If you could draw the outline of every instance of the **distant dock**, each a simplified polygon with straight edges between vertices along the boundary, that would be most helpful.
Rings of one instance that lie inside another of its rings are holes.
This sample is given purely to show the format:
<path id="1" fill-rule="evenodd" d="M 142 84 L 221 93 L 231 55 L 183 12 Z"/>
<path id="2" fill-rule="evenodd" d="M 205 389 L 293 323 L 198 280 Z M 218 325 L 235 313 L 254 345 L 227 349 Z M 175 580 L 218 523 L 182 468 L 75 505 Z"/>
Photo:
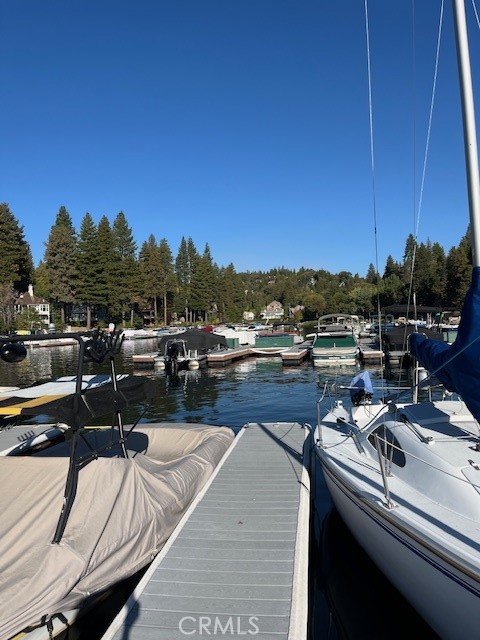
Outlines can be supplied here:
<path id="1" fill-rule="evenodd" d="M 226 366 L 236 361 L 251 357 L 281 357 L 284 365 L 299 365 L 310 357 L 310 345 L 302 343 L 288 349 L 272 348 L 265 348 L 261 349 L 248 345 L 223 350 L 213 351 L 202 358 L 201 365 L 207 365 L 211 367 L 219 367 Z M 139 367 L 155 367 L 155 360 L 158 356 L 158 352 L 137 354 L 132 356 L 133 364 Z"/>
<path id="2" fill-rule="evenodd" d="M 369 341 L 365 341 L 364 339 L 360 339 L 359 349 L 360 347 L 361 360 L 364 366 L 379 366 L 385 363 L 385 355 L 383 351 L 379 349 Z"/>
<path id="3" fill-rule="evenodd" d="M 123 608 L 101 640 L 181 640 L 209 635 L 220 637 L 255 635 L 263 640 L 307 640 L 310 494 L 308 461 L 311 432 L 307 425 L 280 423 L 249 423 L 241 430 L 214 474 L 192 505 Z"/>

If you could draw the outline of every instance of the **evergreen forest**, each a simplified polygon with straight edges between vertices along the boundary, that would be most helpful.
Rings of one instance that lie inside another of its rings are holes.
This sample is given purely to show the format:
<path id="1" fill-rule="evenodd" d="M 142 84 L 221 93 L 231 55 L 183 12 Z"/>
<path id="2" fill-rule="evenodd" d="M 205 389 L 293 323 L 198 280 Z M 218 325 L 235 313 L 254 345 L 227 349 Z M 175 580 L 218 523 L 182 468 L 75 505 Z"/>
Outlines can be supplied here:
<path id="1" fill-rule="evenodd" d="M 242 323 L 246 311 L 252 312 L 257 320 L 266 305 L 277 299 L 291 319 L 297 322 L 314 320 L 327 313 L 361 314 L 367 319 L 380 308 L 395 304 L 407 304 L 415 291 L 416 304 L 453 310 L 460 309 L 471 278 L 471 246 L 469 228 L 458 244 L 447 252 L 436 242 L 417 243 L 412 235 L 406 238 L 404 254 L 399 260 L 389 255 L 380 274 L 372 263 L 364 276 L 344 271 L 336 273 L 304 267 L 297 270 L 276 267 L 269 270 L 237 273 L 234 265 L 218 266 L 207 244 L 199 250 L 191 237 L 183 237 L 175 255 L 165 238 L 156 238 L 153 234 L 138 247 L 125 215 L 120 211 L 111 224 L 105 215 L 96 223 L 88 212 L 84 215 L 79 229 L 75 229 L 70 215 L 64 206 L 60 207 L 45 244 L 44 255 L 38 266 L 34 266 L 30 247 L 24 236 L 24 229 L 7 204 L 2 203 L 0 210 L 0 331 L 10 331 L 19 327 L 22 319 L 14 314 L 15 300 L 33 284 L 35 295 L 49 301 L 53 308 L 53 318 L 57 330 L 63 330 L 67 324 L 87 327 L 102 326 L 111 322 L 124 327 L 160 326 L 174 322 L 193 323 Z"/>

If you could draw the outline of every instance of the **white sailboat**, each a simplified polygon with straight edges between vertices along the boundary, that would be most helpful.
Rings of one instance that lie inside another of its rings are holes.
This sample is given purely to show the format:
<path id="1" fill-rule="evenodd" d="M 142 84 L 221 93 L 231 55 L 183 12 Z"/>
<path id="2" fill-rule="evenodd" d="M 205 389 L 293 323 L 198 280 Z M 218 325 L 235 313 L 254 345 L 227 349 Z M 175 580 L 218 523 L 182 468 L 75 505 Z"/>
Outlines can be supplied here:
<path id="1" fill-rule="evenodd" d="M 480 235 L 478 231 L 480 208 L 478 160 L 464 0 L 453 0 L 461 85 L 473 250 L 473 271 L 472 284 L 465 301 L 457 338 L 452 345 L 416 334 L 410 343 L 411 353 L 454 394 L 437 401 L 371 403 L 372 390 L 367 376 L 358 376 L 351 388 L 352 408 L 333 398 L 331 410 L 317 422 L 315 456 L 321 467 L 334 504 L 355 537 L 377 565 L 441 638 L 471 639 L 480 637 L 480 395 L 478 390 L 480 375 Z"/>

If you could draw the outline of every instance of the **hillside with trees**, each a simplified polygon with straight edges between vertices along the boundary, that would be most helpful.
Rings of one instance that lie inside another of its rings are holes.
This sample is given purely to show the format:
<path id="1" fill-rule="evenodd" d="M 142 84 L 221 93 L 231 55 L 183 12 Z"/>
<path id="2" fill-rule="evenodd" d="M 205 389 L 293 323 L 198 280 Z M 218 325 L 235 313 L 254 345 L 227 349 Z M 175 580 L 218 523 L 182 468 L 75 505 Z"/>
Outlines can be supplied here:
<path id="1" fill-rule="evenodd" d="M 471 266 L 471 246 L 469 228 L 459 244 L 447 251 L 435 241 L 417 244 L 412 234 L 406 239 L 404 254 L 400 260 L 388 255 L 382 274 L 371 263 L 365 276 L 344 271 L 336 273 L 304 267 L 297 270 L 276 267 L 269 270 L 237 273 L 234 265 L 220 266 L 215 263 L 208 243 L 199 251 L 191 237 L 183 237 L 175 254 L 165 238 L 156 238 L 153 232 L 139 248 L 124 213 L 120 211 L 111 224 L 105 215 L 96 223 L 88 212 L 84 215 L 79 230 L 75 229 L 67 209 L 61 206 L 46 241 L 43 259 L 35 269 L 23 227 L 4 202 L 0 208 L 0 331 L 15 329 L 16 319 L 12 309 L 16 299 L 32 283 L 36 294 L 53 304 L 55 325 L 60 329 L 69 323 L 87 327 L 112 322 L 120 326 L 140 327 L 147 323 L 156 326 L 173 322 L 195 323 L 242 322 L 244 311 L 251 311 L 257 319 L 268 303 L 277 299 L 299 321 L 313 320 L 326 313 L 355 313 L 368 317 L 377 310 L 378 302 L 382 308 L 394 304 L 406 304 L 414 291 L 417 305 L 433 306 L 445 309 L 459 308 L 470 282 Z"/>

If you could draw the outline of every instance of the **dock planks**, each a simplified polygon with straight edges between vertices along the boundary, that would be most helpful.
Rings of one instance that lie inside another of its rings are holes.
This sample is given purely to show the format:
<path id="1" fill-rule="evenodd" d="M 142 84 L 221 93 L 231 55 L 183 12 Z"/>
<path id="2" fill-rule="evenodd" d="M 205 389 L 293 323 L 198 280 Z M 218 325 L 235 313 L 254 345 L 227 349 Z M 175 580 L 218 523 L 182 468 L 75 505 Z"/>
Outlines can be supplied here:
<path id="1" fill-rule="evenodd" d="M 310 354 L 310 348 L 300 345 L 295 345 L 294 347 L 282 351 L 277 348 L 269 352 L 266 348 L 262 352 L 250 346 L 245 346 L 224 350 L 215 350 L 204 356 L 204 360 L 201 364 L 208 364 L 209 367 L 223 367 L 246 358 L 258 356 L 273 356 L 281 357 L 284 365 L 298 365 L 308 359 Z M 152 353 L 136 354 L 132 356 L 132 361 L 136 367 L 155 367 L 155 360 L 158 356 L 157 352 Z"/>
<path id="2" fill-rule="evenodd" d="M 306 640 L 307 631 L 308 599 L 309 486 L 308 470 L 303 462 L 303 447 L 310 430 L 299 423 L 250 423 L 242 429 L 208 484 L 202 491 L 160 554 L 156 558 L 127 603 L 101 640 L 173 640 L 212 635 L 219 637 L 255 636 L 260 640 Z"/>

